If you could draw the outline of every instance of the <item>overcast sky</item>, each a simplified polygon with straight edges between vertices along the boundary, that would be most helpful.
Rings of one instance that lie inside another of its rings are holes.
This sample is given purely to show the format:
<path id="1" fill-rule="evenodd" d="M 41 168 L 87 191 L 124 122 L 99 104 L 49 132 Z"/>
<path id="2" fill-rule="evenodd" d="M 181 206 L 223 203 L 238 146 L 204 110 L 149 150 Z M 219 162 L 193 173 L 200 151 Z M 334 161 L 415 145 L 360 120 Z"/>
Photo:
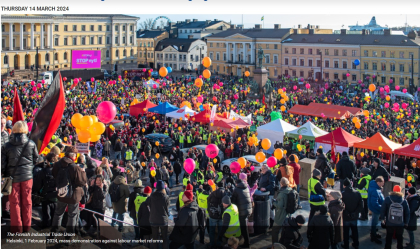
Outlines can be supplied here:
<path id="1" fill-rule="evenodd" d="M 357 21 L 359 25 L 368 24 L 373 15 L 376 17 L 377 24 L 383 26 L 388 25 L 389 27 L 400 26 L 405 26 L 406 18 L 407 16 L 407 24 L 413 26 L 420 26 L 420 15 L 407 15 L 403 14 L 389 15 L 384 15 L 372 13 L 371 15 L 358 14 L 340 15 L 299 15 L 295 14 L 285 15 L 287 14 L 271 15 L 258 14 L 250 15 L 251 14 L 243 15 L 220 15 L 216 14 L 212 15 L 208 14 L 202 15 L 197 14 L 185 15 L 175 14 L 161 15 L 168 17 L 172 22 L 183 21 L 186 19 L 210 20 L 217 19 L 229 22 L 230 20 L 234 24 L 244 24 L 245 28 L 254 27 L 255 24 L 262 24 L 261 17 L 264 16 L 264 28 L 273 28 L 275 24 L 281 24 L 281 28 L 290 28 L 297 27 L 298 23 L 304 26 L 308 24 L 314 25 L 318 25 L 322 28 L 334 29 L 335 30 L 340 29 L 344 24 L 344 28 L 348 28 L 348 25 L 356 25 Z M 139 22 L 141 22 L 149 18 L 154 19 L 160 15 L 154 14 L 136 15 L 141 18 Z M 156 24 L 159 25 L 160 21 Z"/>

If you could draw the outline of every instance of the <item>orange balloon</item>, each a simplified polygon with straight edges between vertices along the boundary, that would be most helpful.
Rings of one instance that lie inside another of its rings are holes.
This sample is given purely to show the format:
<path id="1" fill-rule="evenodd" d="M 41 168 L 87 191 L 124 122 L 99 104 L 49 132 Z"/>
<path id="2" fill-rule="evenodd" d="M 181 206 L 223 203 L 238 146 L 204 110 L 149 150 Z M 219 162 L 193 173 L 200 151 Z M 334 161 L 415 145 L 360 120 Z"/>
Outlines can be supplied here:
<path id="1" fill-rule="evenodd" d="M 81 131 L 77 134 L 78 136 L 79 141 L 82 143 L 88 143 L 91 138 L 91 136 L 90 132 L 86 130 L 83 130 Z"/>
<path id="2" fill-rule="evenodd" d="M 280 110 L 281 108 L 281 112 L 282 110 L 283 112 L 287 109 L 286 108 L 285 106 L 281 106 Z"/>
<path id="3" fill-rule="evenodd" d="M 80 128 L 84 129 L 88 129 L 93 123 L 93 119 L 89 116 L 84 116 L 80 121 Z"/>
<path id="4" fill-rule="evenodd" d="M 382 151 L 383 147 L 382 149 L 382 146 L 379 146 L 378 149 L 380 151 Z"/>
<path id="5" fill-rule="evenodd" d="M 362 128 L 361 127 L 361 123 L 360 122 L 356 122 L 358 123 L 355 123 L 355 127 L 358 129 Z"/>
<path id="6" fill-rule="evenodd" d="M 258 152 L 255 156 L 257 162 L 261 163 L 264 162 L 264 161 L 266 158 L 265 154 L 262 152 Z"/>
<path id="7" fill-rule="evenodd" d="M 201 87 L 203 84 L 203 80 L 201 78 L 197 78 L 195 81 L 195 85 L 198 87 Z"/>
<path id="8" fill-rule="evenodd" d="M 80 126 L 80 122 L 83 117 L 83 115 L 79 113 L 77 113 L 73 115 L 71 119 L 71 123 L 74 127 L 78 128 L 82 128 Z"/>
<path id="9" fill-rule="evenodd" d="M 159 75 L 162 77 L 166 77 L 168 73 L 168 69 L 167 71 L 166 67 L 161 67 L 159 70 Z"/>
<path id="10" fill-rule="evenodd" d="M 368 110 L 364 110 L 363 112 L 364 116 L 368 117 L 369 115 L 369 111 Z"/>
<path id="11" fill-rule="evenodd" d="M 274 152 L 274 157 L 275 155 L 276 159 L 281 160 L 279 159 L 283 158 L 283 151 L 282 150 L 278 148 L 278 150 L 277 148 Z"/>
<path id="12" fill-rule="evenodd" d="M 97 121 L 98 123 L 98 118 L 94 115 L 90 115 L 90 117 L 92 118 L 94 125 Z"/>
<path id="13" fill-rule="evenodd" d="M 105 125 L 101 122 L 97 122 L 95 123 L 91 126 L 92 130 L 92 135 L 99 135 L 104 133 L 105 131 Z"/>
<path id="14" fill-rule="evenodd" d="M 249 77 L 250 76 L 250 72 L 248 71 L 246 71 L 245 74 L 246 77 Z"/>
<path id="15" fill-rule="evenodd" d="M 158 152 L 155 156 L 157 160 L 158 158 L 159 160 L 160 155 Z"/>
<path id="16" fill-rule="evenodd" d="M 245 167 L 247 162 L 245 158 L 241 157 L 236 161 L 241 165 L 241 168 L 244 168 Z"/>
<path id="17" fill-rule="evenodd" d="M 212 62 L 210 58 L 209 57 L 205 57 L 202 62 L 203 66 L 207 68 L 210 67 Z"/>
<path id="18" fill-rule="evenodd" d="M 101 136 L 102 135 L 91 135 L 90 143 L 91 142 L 96 142 L 100 140 Z"/>
<path id="19" fill-rule="evenodd" d="M 203 77 L 207 79 L 211 77 L 211 72 L 207 69 L 206 68 L 203 72 Z"/>
<path id="20" fill-rule="evenodd" d="M 269 139 L 265 138 L 266 139 L 263 139 L 261 144 L 264 150 L 268 150 L 271 146 L 271 141 Z"/>
<path id="21" fill-rule="evenodd" d="M 369 90 L 372 92 L 374 92 L 376 90 L 376 86 L 374 84 L 370 84 L 369 86 Z"/>

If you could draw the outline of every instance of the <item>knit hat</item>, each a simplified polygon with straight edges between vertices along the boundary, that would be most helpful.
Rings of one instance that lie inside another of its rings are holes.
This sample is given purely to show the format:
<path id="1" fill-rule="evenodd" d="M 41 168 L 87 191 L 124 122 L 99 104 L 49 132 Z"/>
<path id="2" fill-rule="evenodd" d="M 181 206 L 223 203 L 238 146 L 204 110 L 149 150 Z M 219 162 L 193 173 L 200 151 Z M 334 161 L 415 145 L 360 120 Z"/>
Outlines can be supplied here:
<path id="1" fill-rule="evenodd" d="M 349 179 L 347 177 L 345 180 L 344 178 L 343 185 L 344 186 L 346 187 L 351 185 L 351 183 Z"/>
<path id="2" fill-rule="evenodd" d="M 156 189 L 159 190 L 163 190 L 165 187 L 164 182 L 162 180 L 158 180 L 156 184 Z"/>
<path id="3" fill-rule="evenodd" d="M 328 207 L 325 205 L 321 205 L 320 207 L 319 205 L 319 210 L 322 215 L 325 215 L 328 211 Z"/>
<path id="4" fill-rule="evenodd" d="M 287 165 L 287 162 L 285 158 L 281 158 L 280 160 L 280 164 L 283 165 Z"/>
<path id="5" fill-rule="evenodd" d="M 227 195 L 222 198 L 222 203 L 225 204 L 230 205 L 231 204 L 231 200 L 229 196 L 228 197 Z"/>
<path id="6" fill-rule="evenodd" d="M 381 163 L 381 162 L 379 158 L 374 158 L 373 161 L 377 163 L 379 166 Z"/>
<path id="7" fill-rule="evenodd" d="M 134 187 L 142 187 L 142 181 L 139 179 L 137 179 L 135 183 Z"/>
<path id="8" fill-rule="evenodd" d="M 393 192 L 401 192 L 401 187 L 399 185 L 395 185 L 393 188 Z"/>
<path id="9" fill-rule="evenodd" d="M 347 156 L 348 154 L 345 150 L 342 154 L 343 156 Z"/>
<path id="10" fill-rule="evenodd" d="M 313 177 L 321 176 L 321 171 L 317 169 L 314 169 L 312 173 L 313 173 Z"/>
<path id="11" fill-rule="evenodd" d="M 221 180 L 218 184 L 217 182 L 217 187 L 221 188 L 225 186 L 224 185 L 222 181 Z"/>
<path id="12" fill-rule="evenodd" d="M 239 179 L 243 180 L 247 180 L 247 175 L 244 173 L 240 173 L 239 178 Z"/>
<path id="13" fill-rule="evenodd" d="M 289 161 L 291 162 L 295 162 L 295 158 L 293 154 L 289 156 Z"/>
<path id="14" fill-rule="evenodd" d="M 152 189 L 148 186 L 146 188 L 145 186 L 144 193 L 144 194 L 148 194 L 152 193 Z"/>
<path id="15" fill-rule="evenodd" d="M 415 187 L 410 187 L 412 188 L 409 188 L 408 192 L 412 195 L 416 194 L 416 192 L 417 192 Z"/>
<path id="16" fill-rule="evenodd" d="M 193 195 L 192 191 L 185 191 L 184 193 L 184 197 L 185 195 L 191 202 L 193 199 Z"/>
<path id="17" fill-rule="evenodd" d="M 295 221 L 300 224 L 305 224 L 306 220 L 305 219 L 302 215 L 298 215 L 297 217 L 296 215 Z"/>
<path id="18" fill-rule="evenodd" d="M 330 195 L 336 200 L 342 198 L 342 194 L 340 192 L 336 191 L 332 191 L 331 193 L 330 191 Z"/>
<path id="19" fill-rule="evenodd" d="M 193 190 L 193 186 L 190 184 L 188 184 L 186 188 L 187 192 L 188 190 L 192 191 Z"/>
<path id="20" fill-rule="evenodd" d="M 361 172 L 363 175 L 367 175 L 372 171 L 368 168 L 363 168 L 362 167 Z"/>
<path id="21" fill-rule="evenodd" d="M 317 153 L 323 154 L 323 149 L 322 148 L 318 148 L 317 151 Z"/>

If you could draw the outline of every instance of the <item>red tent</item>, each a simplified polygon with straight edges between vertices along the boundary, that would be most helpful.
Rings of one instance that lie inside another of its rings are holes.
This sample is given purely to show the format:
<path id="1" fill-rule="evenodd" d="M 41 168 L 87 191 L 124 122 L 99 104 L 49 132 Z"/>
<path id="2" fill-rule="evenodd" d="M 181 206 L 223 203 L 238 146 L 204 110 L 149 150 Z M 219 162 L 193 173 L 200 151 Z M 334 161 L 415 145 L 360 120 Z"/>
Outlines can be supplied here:
<path id="1" fill-rule="evenodd" d="M 361 142 L 364 140 L 349 133 L 340 127 L 340 128 L 337 129 L 323 136 L 322 136 L 315 138 L 315 142 L 329 144 L 331 144 L 332 146 L 333 136 L 335 145 L 339 146 L 348 147 L 353 147 L 354 142 L 355 143 Z"/>
<path id="2" fill-rule="evenodd" d="M 229 128 L 229 129 L 238 127 L 239 128 L 244 128 L 250 126 L 250 125 L 241 119 L 234 120 L 228 119 L 221 119 L 221 118 L 217 120 L 215 119 L 213 127 Z"/>
<path id="3" fill-rule="evenodd" d="M 318 117 L 322 117 L 322 114 L 324 114 L 324 118 L 328 118 L 345 119 L 349 118 L 354 115 L 359 115 L 362 113 L 362 109 L 335 105 L 331 105 L 316 103 L 310 103 L 308 106 L 304 105 L 296 105 L 292 107 L 289 111 L 289 113 L 301 115 L 304 115 Z"/>
<path id="4" fill-rule="evenodd" d="M 418 139 L 413 143 L 409 145 L 406 145 L 402 147 L 395 150 L 394 153 L 400 155 L 407 156 L 411 157 L 420 158 L 420 139 Z"/>
<path id="5" fill-rule="evenodd" d="M 188 119 L 188 120 L 196 122 L 200 122 L 204 124 L 206 124 L 210 123 L 211 110 L 205 110 L 193 116 L 190 116 Z"/>
<path id="6" fill-rule="evenodd" d="M 352 107 L 336 105 L 331 105 L 320 103 L 316 103 L 312 102 L 308 105 L 310 106 L 314 106 L 322 108 L 332 108 L 342 112 L 341 113 L 348 111 L 350 113 L 355 116 L 361 115 L 363 114 L 363 110 L 360 108 L 356 107 Z"/>
<path id="7" fill-rule="evenodd" d="M 379 132 L 377 133 L 371 137 L 363 141 L 358 143 L 354 143 L 353 147 L 357 148 L 368 149 L 372 150 L 379 151 L 379 146 L 383 147 L 381 152 L 388 153 L 392 153 L 397 149 L 401 147 L 401 144 L 398 144 L 392 141 L 385 137 L 380 133 Z"/>
<path id="8" fill-rule="evenodd" d="M 147 112 L 148 110 L 149 109 L 158 106 L 156 105 L 150 101 L 148 100 L 146 100 L 138 104 L 130 106 L 130 115 L 136 117 L 140 114 L 143 114 Z M 145 109 L 147 110 L 144 110 Z"/>

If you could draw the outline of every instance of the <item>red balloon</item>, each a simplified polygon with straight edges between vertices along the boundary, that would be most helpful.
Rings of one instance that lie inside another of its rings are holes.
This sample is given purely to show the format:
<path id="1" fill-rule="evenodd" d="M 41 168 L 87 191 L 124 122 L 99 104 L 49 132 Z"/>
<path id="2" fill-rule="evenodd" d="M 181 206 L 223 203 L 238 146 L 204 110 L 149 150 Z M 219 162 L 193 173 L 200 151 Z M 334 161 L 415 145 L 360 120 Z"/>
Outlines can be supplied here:
<path id="1" fill-rule="evenodd" d="M 299 135 L 299 139 L 302 139 L 302 135 Z"/>
<path id="2" fill-rule="evenodd" d="M 67 81 L 67 77 L 65 77 L 61 78 L 65 81 Z"/>

